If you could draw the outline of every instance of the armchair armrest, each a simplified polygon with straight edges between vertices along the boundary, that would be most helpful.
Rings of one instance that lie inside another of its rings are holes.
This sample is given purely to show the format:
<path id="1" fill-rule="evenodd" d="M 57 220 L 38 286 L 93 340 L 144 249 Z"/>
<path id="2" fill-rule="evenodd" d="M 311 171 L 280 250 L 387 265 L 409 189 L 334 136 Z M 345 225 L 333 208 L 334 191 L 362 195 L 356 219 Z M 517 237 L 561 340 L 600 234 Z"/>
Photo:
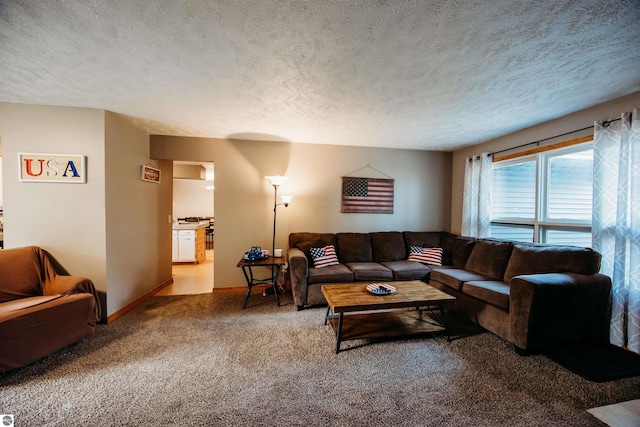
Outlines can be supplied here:
<path id="1" fill-rule="evenodd" d="M 93 295 L 98 308 L 98 317 L 100 317 L 100 312 L 101 308 L 98 294 L 93 283 L 90 279 L 81 276 L 61 275 L 56 275 L 44 281 L 43 288 L 43 295 L 67 295 L 81 293 L 87 293 Z"/>
<path id="2" fill-rule="evenodd" d="M 516 276 L 512 279 L 510 287 L 509 315 L 510 341 L 523 350 L 534 350 L 557 345 L 589 341 L 606 341 L 610 311 L 611 279 L 602 274 L 588 275 L 573 273 L 547 273 Z"/>
<path id="3" fill-rule="evenodd" d="M 299 248 L 289 248 L 287 253 L 289 265 L 289 271 L 292 293 L 295 305 L 299 308 L 305 305 L 307 298 L 308 261 L 304 253 Z"/>

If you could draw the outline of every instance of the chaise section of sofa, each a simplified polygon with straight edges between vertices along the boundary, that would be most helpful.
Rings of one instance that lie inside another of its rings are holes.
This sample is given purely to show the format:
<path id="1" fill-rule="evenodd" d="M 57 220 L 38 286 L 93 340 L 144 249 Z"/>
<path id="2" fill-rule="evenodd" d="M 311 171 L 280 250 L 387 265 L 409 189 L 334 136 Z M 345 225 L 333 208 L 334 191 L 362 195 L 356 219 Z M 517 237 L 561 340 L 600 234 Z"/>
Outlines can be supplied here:
<path id="1" fill-rule="evenodd" d="M 486 329 L 515 345 L 516 349 L 524 353 L 533 352 L 555 346 L 583 342 L 596 342 L 606 340 L 610 308 L 611 279 L 599 273 L 601 255 L 589 248 L 508 242 L 485 239 L 477 239 L 464 265 L 451 268 L 434 267 L 428 284 L 457 297 L 455 309 Z"/>
<path id="2" fill-rule="evenodd" d="M 91 334 L 100 318 L 100 311 L 97 292 L 91 280 L 81 277 L 65 275 L 56 270 L 48 254 L 38 246 L 0 250 L 0 349 L 0 373 L 24 366 L 51 353 L 67 346 Z"/>

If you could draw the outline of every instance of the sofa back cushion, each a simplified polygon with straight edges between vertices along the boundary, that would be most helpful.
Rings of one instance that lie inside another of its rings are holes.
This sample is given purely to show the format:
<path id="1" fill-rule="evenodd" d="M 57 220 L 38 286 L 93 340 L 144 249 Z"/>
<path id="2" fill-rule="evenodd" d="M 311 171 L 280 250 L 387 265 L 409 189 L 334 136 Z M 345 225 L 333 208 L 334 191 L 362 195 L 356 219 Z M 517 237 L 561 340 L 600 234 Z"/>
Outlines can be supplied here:
<path id="1" fill-rule="evenodd" d="M 338 257 L 341 263 L 358 262 L 369 262 L 373 261 L 372 247 L 370 237 L 368 233 L 337 233 Z"/>
<path id="2" fill-rule="evenodd" d="M 476 242 L 475 238 L 467 237 L 455 237 L 450 244 L 451 251 L 450 260 L 450 264 L 458 268 L 464 268 L 469 257 L 474 247 Z M 442 263 L 446 265 L 445 261 Z"/>
<path id="3" fill-rule="evenodd" d="M 313 259 L 309 250 L 314 247 L 319 248 L 331 245 L 335 247 L 337 246 L 337 242 L 336 235 L 332 233 L 318 233 L 301 232 L 297 233 L 291 233 L 289 236 L 289 248 L 299 248 L 304 253 L 308 260 L 310 266 L 313 266 Z"/>
<path id="4" fill-rule="evenodd" d="M 405 244 L 407 251 L 411 246 L 434 247 L 441 247 L 441 232 L 424 232 L 406 231 L 403 233 Z"/>
<path id="5" fill-rule="evenodd" d="M 386 262 L 406 259 L 407 253 L 402 233 L 398 232 L 373 232 L 368 234 L 370 235 L 373 260 L 376 262 Z"/>
<path id="6" fill-rule="evenodd" d="M 515 276 L 527 274 L 568 272 L 591 275 L 598 273 L 600 269 L 601 259 L 601 254 L 589 248 L 585 248 L 568 246 L 561 246 L 538 244 L 525 244 L 515 243 L 512 254 L 505 271 L 504 281 L 509 281 Z"/>
<path id="7" fill-rule="evenodd" d="M 42 285 L 47 273 L 42 266 L 37 251 L 32 247 L 22 247 L 18 248 L 0 250 L 0 303 L 15 300 L 21 298 L 39 296 L 43 296 Z"/>
<path id="8" fill-rule="evenodd" d="M 503 280 L 505 269 L 509 260 L 513 247 L 513 242 L 508 242 L 480 239 L 477 240 L 465 265 L 465 269 L 490 277 L 496 280 Z"/>

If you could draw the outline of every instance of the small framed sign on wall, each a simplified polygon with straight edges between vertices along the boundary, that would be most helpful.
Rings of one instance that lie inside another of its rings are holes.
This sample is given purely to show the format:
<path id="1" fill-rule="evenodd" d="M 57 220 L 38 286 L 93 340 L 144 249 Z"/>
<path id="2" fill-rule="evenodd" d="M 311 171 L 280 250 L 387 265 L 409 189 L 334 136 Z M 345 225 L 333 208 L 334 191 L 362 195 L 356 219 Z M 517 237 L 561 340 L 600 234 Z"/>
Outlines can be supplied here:
<path id="1" fill-rule="evenodd" d="M 144 164 L 141 168 L 141 179 L 145 181 L 156 183 L 160 183 L 161 175 L 161 170 Z"/>
<path id="2" fill-rule="evenodd" d="M 86 183 L 86 156 L 82 155 L 47 154 L 29 153 L 18 153 L 20 166 L 19 171 L 19 180 L 25 182 L 44 182 L 67 183 Z"/>

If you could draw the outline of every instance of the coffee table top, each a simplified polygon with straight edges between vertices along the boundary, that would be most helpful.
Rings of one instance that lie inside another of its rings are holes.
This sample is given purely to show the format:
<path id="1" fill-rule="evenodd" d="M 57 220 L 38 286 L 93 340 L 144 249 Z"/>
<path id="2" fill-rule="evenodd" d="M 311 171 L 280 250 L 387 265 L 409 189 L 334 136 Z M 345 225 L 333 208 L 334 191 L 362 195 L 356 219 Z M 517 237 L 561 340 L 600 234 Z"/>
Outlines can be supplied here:
<path id="1" fill-rule="evenodd" d="M 373 282 L 359 282 L 339 284 L 323 285 L 321 289 L 333 313 L 338 313 L 369 310 L 375 310 L 391 308 L 416 307 L 451 304 L 455 303 L 455 297 L 432 287 L 424 282 L 417 280 L 412 281 L 398 281 L 376 282 L 390 285 L 396 288 L 396 292 L 386 295 L 376 295 L 369 292 L 365 287 Z"/>

